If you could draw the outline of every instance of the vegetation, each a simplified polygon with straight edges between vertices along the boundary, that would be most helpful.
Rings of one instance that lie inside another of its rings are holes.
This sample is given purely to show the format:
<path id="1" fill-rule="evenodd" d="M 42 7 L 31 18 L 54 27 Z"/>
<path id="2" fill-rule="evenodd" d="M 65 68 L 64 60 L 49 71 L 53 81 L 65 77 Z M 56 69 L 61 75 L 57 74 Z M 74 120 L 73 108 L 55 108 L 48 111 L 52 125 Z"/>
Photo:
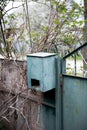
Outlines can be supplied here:
<path id="1" fill-rule="evenodd" d="M 9 2 L 3 0 L 1 1 L 0 2 L 0 54 L 6 58 L 18 58 L 27 54 L 25 53 L 29 53 L 41 51 L 52 52 L 56 52 L 60 55 L 64 55 L 70 51 L 71 51 L 76 48 L 77 44 L 82 44 L 84 40 L 84 38 L 83 34 L 86 33 L 83 27 L 85 21 L 85 27 L 87 23 L 86 16 L 84 21 L 81 17 L 84 15 L 84 8 L 80 5 L 74 2 L 69 4 L 68 5 L 67 0 L 59 0 L 61 1 L 55 0 L 46 0 L 43 2 L 41 2 L 37 0 L 33 0 L 29 1 L 25 0 L 20 6 L 14 7 L 8 10 L 5 10 L 5 8 Z M 22 111 L 20 109 L 22 105 L 22 110 L 24 106 L 27 99 L 27 97 L 22 102 L 17 109 L 14 104 L 17 104 L 20 93 L 17 94 L 13 96 L 15 97 L 7 98 L 1 105 L 1 109 L 2 107 L 5 109 L 2 109 L 1 114 L 1 120 L 4 119 L 8 122 L 9 122 L 8 117 L 6 113 L 10 109 L 11 114 L 15 114 L 15 120 L 17 117 L 17 112 L 21 114 L 26 123 L 28 130 L 29 126 L 26 118 Z M 84 64 L 80 65 L 80 69 L 77 67 L 75 61 L 73 60 L 74 56 L 69 59 L 69 61 L 72 60 L 75 64 L 72 68 L 68 62 L 66 65 L 66 74 L 72 75 L 83 76 L 83 65 Z M 45 10 L 47 10 L 45 17 L 43 17 L 39 16 L 35 8 L 32 13 L 30 13 L 29 6 L 29 5 L 32 2 L 41 8 L 44 7 Z M 77 61 L 81 60 L 85 61 L 81 51 L 80 50 L 78 54 L 76 57 Z M 9 11 L 16 9 L 14 8 L 18 9 L 21 8 L 23 10 L 19 12 L 21 13 L 14 12 L 9 14 Z M 23 75 L 23 80 L 22 84 L 18 84 L 21 88 L 21 86 L 25 86 L 26 79 L 24 78 L 25 74 L 24 72 Z M 20 74 L 22 75 L 23 68 L 22 68 L 16 64 L 17 68 Z M 1 129 L 5 128 L 2 122 L 0 122 L 0 129 Z M 12 102 L 11 101 L 15 100 L 16 101 Z M 11 4 L 14 4 L 14 0 L 13 3 Z M 3 70 L 2 67 L 1 70 Z"/>
<path id="2" fill-rule="evenodd" d="M 81 18 L 83 15 L 84 11 L 83 7 L 74 2 L 75 3 L 69 3 L 69 5 L 68 6 L 67 1 L 63 0 L 64 1 L 51 0 L 47 0 L 44 2 L 43 3 L 39 1 L 31 0 L 34 4 L 36 3 L 41 6 L 41 5 L 47 8 L 48 8 L 48 13 L 46 18 L 43 19 L 46 20 L 47 18 L 47 22 L 42 25 L 41 26 L 41 22 L 36 24 L 36 18 L 34 17 L 32 18 L 30 14 L 29 15 L 29 10 L 28 1 L 26 0 L 21 6 L 22 10 L 23 8 L 24 13 L 12 13 L 8 15 L 7 15 L 9 10 L 5 12 L 5 8 L 8 3 L 5 1 L 1 2 L 0 5 L 0 21 L 1 25 L 0 32 L 1 38 L 2 36 L 0 43 L 0 52 L 3 56 L 8 57 L 16 57 L 16 58 L 20 55 L 25 55 L 26 53 L 30 53 L 39 51 L 56 52 L 60 54 L 61 55 L 66 53 L 76 47 L 76 44 L 79 43 L 81 44 L 83 41 L 83 26 L 84 22 Z M 18 23 L 18 19 L 24 19 L 24 22 L 18 27 L 17 28 Z M 15 8 L 20 8 L 20 6 L 16 7 Z M 10 9 L 14 9 L 14 7 Z M 9 26 L 9 28 L 6 27 Z M 3 3 L 3 7 L 2 5 Z"/>

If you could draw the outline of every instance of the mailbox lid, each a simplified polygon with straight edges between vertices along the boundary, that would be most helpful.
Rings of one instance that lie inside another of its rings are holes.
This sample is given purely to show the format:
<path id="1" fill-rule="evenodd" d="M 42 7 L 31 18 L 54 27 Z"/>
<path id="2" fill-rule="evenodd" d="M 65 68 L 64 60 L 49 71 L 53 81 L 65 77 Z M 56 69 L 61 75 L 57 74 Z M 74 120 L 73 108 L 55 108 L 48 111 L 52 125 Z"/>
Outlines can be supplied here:
<path id="1" fill-rule="evenodd" d="M 52 53 L 42 52 L 37 52 L 39 53 L 28 54 L 27 56 L 31 57 L 35 57 L 42 58 L 54 56 L 56 55 L 56 53 Z"/>

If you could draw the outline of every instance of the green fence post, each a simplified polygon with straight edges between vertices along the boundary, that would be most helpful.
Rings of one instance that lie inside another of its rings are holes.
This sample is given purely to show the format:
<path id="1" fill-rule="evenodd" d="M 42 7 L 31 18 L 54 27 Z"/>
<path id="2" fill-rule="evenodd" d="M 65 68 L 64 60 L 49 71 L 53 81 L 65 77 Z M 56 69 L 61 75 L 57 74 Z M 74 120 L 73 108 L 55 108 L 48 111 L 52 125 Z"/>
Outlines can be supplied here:
<path id="1" fill-rule="evenodd" d="M 56 58 L 55 61 L 55 63 L 56 67 L 55 65 L 56 71 L 56 89 L 55 87 L 56 93 L 56 98 L 55 96 L 56 104 L 56 130 L 62 130 L 62 124 L 61 111 L 61 67 L 62 69 L 61 63 L 61 59 L 60 58 Z"/>

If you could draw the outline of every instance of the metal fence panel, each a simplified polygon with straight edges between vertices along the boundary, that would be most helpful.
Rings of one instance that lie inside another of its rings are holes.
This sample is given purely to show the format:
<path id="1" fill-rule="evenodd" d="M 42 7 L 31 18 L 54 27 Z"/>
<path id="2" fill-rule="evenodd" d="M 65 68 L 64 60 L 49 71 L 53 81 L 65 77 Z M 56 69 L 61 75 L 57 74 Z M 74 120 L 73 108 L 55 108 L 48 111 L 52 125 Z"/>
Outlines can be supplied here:
<path id="1" fill-rule="evenodd" d="M 62 124 L 63 126 L 63 130 L 87 130 L 87 79 L 82 78 L 78 77 L 70 76 L 63 75 L 63 89 L 62 91 L 63 95 L 62 100 L 63 98 L 62 103 L 62 108 L 63 108 L 62 112 L 63 120 Z"/>

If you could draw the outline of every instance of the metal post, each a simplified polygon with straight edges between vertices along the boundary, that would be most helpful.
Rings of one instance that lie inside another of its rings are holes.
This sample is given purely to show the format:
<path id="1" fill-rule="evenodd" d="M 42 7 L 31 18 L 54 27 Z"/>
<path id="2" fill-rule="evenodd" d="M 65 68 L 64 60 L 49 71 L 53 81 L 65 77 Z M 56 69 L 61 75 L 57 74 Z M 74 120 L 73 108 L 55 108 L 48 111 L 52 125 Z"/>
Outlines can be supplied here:
<path id="1" fill-rule="evenodd" d="M 74 65 L 75 71 L 75 77 L 77 72 L 76 65 L 76 52 L 74 55 L 74 63 L 75 67 Z"/>
<path id="2" fill-rule="evenodd" d="M 61 130 L 62 128 L 62 123 L 61 118 L 62 120 L 61 115 L 61 92 L 60 81 L 61 67 L 61 60 L 57 58 L 55 60 L 56 76 L 56 98 L 55 96 L 56 102 L 56 130 Z"/>

